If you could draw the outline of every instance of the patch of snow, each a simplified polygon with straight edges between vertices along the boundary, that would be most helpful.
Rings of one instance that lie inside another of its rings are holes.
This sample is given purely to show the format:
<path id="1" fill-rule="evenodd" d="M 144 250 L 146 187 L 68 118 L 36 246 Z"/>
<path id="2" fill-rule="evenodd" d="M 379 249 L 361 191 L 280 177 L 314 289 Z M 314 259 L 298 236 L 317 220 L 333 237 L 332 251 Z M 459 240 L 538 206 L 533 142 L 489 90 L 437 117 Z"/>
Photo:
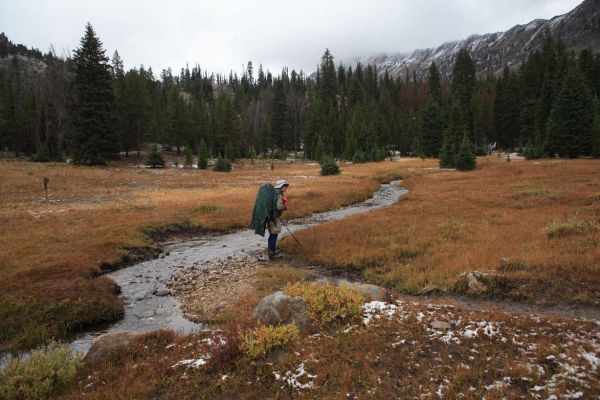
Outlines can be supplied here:
<path id="1" fill-rule="evenodd" d="M 290 371 L 286 372 L 284 380 L 285 380 L 286 385 L 294 389 L 310 389 L 315 388 L 314 382 L 310 379 L 314 379 L 318 376 L 309 374 L 305 370 L 305 366 L 302 362 L 296 369 L 295 373 Z M 301 383 L 298 379 L 305 376 L 310 380 L 306 383 Z"/>
<path id="2" fill-rule="evenodd" d="M 593 353 L 589 353 L 582 349 L 580 349 L 580 355 L 590 363 L 592 371 L 596 371 L 598 366 L 599 364 L 600 366 L 600 358 L 599 358 L 594 354 Z"/>
<path id="3" fill-rule="evenodd" d="M 378 301 L 372 301 L 363 305 L 363 321 L 364 325 L 369 325 L 372 318 L 380 319 L 382 314 L 389 319 L 397 312 L 398 307 L 394 304 L 389 304 L 384 302 Z"/>
<path id="4" fill-rule="evenodd" d="M 200 358 L 196 359 L 185 359 L 178 362 L 171 367 L 175 368 L 179 366 L 185 366 L 195 368 L 197 368 L 201 366 L 206 364 L 208 362 L 203 358 Z"/>

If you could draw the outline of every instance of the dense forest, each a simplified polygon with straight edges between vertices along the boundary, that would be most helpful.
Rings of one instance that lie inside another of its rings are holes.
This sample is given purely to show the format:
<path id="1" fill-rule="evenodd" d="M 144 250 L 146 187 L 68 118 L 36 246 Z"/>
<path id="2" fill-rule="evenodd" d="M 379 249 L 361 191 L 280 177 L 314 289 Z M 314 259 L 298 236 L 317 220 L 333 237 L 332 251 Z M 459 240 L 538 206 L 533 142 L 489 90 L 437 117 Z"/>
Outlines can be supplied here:
<path id="1" fill-rule="evenodd" d="M 419 79 L 412 73 L 397 78 L 370 65 L 336 65 L 329 49 L 323 54 L 318 71 L 312 76 L 285 68 L 276 76 L 249 62 L 242 73 L 231 72 L 228 76 L 209 73 L 198 66 L 182 69 L 178 75 L 164 69 L 157 78 L 151 68 L 140 67 L 125 71 L 122 57 L 115 51 L 110 59 L 89 23 L 78 48 L 68 59 L 13 44 L 4 34 L 0 34 L 0 148 L 41 161 L 71 159 L 82 164 L 98 164 L 145 149 L 148 143 L 160 144 L 174 149 L 230 159 L 259 156 L 284 157 L 290 152 L 317 160 L 329 155 L 354 162 L 379 161 L 393 154 L 440 158 L 441 167 L 475 168 L 475 154 L 486 154 L 495 148 L 521 152 L 529 158 L 600 156 L 600 55 L 584 50 L 578 54 L 568 53 L 559 38 L 548 36 L 542 49 L 532 54 L 515 71 L 506 67 L 501 77 L 477 74 L 467 49 L 461 49 L 456 58 L 452 76 L 442 77 L 435 64 L 431 65 L 426 79 Z"/>

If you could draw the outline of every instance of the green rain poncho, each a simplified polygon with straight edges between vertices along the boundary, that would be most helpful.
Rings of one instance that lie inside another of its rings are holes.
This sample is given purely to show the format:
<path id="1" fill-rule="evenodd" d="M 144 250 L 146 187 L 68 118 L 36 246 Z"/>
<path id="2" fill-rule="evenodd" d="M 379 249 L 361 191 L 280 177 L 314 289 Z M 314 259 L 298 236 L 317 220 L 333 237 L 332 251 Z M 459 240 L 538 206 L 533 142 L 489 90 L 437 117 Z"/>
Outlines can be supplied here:
<path id="1" fill-rule="evenodd" d="M 267 217 L 271 215 L 272 220 L 276 220 L 276 215 L 277 191 L 271 183 L 265 183 L 259 188 L 256 199 L 252 216 L 251 226 L 258 235 L 264 236 L 266 228 Z"/>

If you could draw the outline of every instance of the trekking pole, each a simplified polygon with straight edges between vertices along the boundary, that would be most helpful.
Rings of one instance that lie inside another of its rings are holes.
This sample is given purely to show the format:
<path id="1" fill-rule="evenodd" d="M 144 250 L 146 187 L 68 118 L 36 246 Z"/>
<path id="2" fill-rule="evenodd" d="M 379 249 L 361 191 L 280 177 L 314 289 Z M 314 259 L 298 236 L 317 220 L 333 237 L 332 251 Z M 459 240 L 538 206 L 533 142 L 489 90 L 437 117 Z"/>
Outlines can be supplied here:
<path id="1" fill-rule="evenodd" d="M 302 249 L 305 250 L 303 246 L 301 244 L 297 238 L 290 229 L 284 221 L 284 220 L 280 218 L 280 219 L 282 223 L 286 228 L 291 235 Z"/>

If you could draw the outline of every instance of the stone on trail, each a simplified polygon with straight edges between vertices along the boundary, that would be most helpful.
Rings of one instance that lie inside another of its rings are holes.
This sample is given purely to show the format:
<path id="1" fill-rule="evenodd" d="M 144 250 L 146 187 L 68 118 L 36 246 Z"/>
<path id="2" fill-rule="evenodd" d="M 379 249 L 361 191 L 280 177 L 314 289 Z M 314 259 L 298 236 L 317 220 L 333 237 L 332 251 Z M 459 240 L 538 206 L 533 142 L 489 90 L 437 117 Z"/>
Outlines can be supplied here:
<path id="1" fill-rule="evenodd" d="M 122 347 L 128 346 L 131 341 L 143 335 L 146 332 L 132 331 L 114 331 L 102 335 L 96 338 L 93 342 L 90 349 L 83 360 L 87 365 L 92 365 L 96 364 L 106 357 L 110 352 Z"/>
<path id="2" fill-rule="evenodd" d="M 305 300 L 300 297 L 293 297 L 285 294 L 281 290 L 263 298 L 256 307 L 253 313 L 253 318 L 265 324 L 269 325 L 286 324 L 295 322 L 299 329 L 303 330 L 310 328 L 309 308 Z"/>
<path id="3" fill-rule="evenodd" d="M 164 297 L 162 296 L 167 296 L 171 295 L 171 290 L 170 290 L 166 288 L 158 288 L 154 293 L 155 296 Z"/>

